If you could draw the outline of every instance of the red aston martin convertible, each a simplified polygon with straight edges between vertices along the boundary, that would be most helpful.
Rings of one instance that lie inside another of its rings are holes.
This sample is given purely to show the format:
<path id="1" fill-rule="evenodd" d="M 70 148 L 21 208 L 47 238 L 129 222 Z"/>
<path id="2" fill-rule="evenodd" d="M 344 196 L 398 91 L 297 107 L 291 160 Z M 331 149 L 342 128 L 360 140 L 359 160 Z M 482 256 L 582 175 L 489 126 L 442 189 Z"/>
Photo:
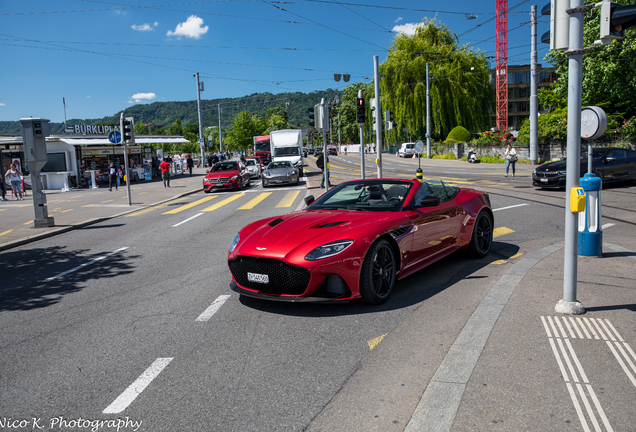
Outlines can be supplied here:
<path id="1" fill-rule="evenodd" d="M 494 220 L 488 194 L 474 190 L 454 187 L 437 180 L 425 181 L 394 179 L 363 179 L 341 183 L 315 200 L 312 196 L 305 197 L 308 208 L 285 215 L 260 220 L 244 227 L 234 238 L 229 251 L 228 262 L 232 275 L 231 289 L 245 296 L 282 301 L 342 301 L 360 298 L 368 303 L 377 304 L 387 301 L 397 281 L 458 250 L 464 250 L 474 257 L 485 257 L 489 252 L 492 244 Z"/>

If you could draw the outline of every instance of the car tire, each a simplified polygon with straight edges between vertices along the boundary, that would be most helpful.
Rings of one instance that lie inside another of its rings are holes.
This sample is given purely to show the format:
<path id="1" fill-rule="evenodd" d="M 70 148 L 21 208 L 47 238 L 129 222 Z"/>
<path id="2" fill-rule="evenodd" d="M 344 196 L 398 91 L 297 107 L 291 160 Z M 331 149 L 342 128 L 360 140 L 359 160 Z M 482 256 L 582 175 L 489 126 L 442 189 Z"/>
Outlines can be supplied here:
<path id="1" fill-rule="evenodd" d="M 248 178 L 247 187 L 249 187 L 251 186 L 251 177 Z"/>
<path id="2" fill-rule="evenodd" d="M 265 188 L 269 187 L 268 186 L 263 180 L 262 185 L 262 187 Z"/>
<path id="3" fill-rule="evenodd" d="M 360 294 L 363 301 L 369 304 L 379 304 L 383 303 L 388 299 L 394 288 L 396 281 L 396 268 L 397 266 L 394 252 L 390 243 L 384 239 L 378 239 L 371 247 L 367 253 L 362 266 L 360 280 Z"/>
<path id="4" fill-rule="evenodd" d="M 476 218 L 472 234 L 470 243 L 467 250 L 468 255 L 477 258 L 482 258 L 488 255 L 492 246 L 493 236 L 493 223 L 492 216 L 486 211 L 481 211 Z"/>

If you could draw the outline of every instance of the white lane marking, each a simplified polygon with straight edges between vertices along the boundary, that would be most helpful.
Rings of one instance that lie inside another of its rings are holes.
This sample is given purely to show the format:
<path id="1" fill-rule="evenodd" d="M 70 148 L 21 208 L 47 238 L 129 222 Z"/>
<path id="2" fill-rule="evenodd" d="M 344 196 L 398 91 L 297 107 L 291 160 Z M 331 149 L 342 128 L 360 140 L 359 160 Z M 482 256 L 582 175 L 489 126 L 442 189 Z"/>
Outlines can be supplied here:
<path id="1" fill-rule="evenodd" d="M 611 333 L 603 320 L 599 319 L 598 320 L 598 321 L 608 335 L 609 337 L 612 341 L 616 341 L 616 340 L 615 336 Z"/>
<path id="2" fill-rule="evenodd" d="M 567 373 L 560 356 L 559 356 L 557 348 L 553 338 L 549 338 L 549 342 L 553 351 L 554 355 L 556 359 L 560 370 L 565 382 L 569 384 L 569 378 Z"/>
<path id="3" fill-rule="evenodd" d="M 593 401 L 606 428 L 608 432 L 613 432 L 613 428 L 611 426 L 597 397 L 591 385 L 588 384 L 586 387 Z"/>
<path id="4" fill-rule="evenodd" d="M 607 340 L 608 339 L 605 335 L 595 319 L 593 318 L 590 319 L 590 320 L 594 325 L 598 331 L 598 332 L 603 340 Z"/>
<path id="5" fill-rule="evenodd" d="M 209 320 L 220 308 L 226 301 L 231 295 L 221 295 L 198 317 L 195 321 L 203 322 Z"/>
<path id="6" fill-rule="evenodd" d="M 589 381 L 577 356 L 573 348 L 569 339 L 564 339 L 566 344 L 567 345 L 574 362 L 576 366 L 583 381 L 588 385 Z"/>
<path id="7" fill-rule="evenodd" d="M 563 327 L 559 318 L 560 317 L 554 317 L 555 321 L 558 326 L 558 327 L 563 338 L 567 338 L 567 335 Z"/>
<path id="8" fill-rule="evenodd" d="M 199 213 L 183 221 L 172 226 L 172 227 L 176 227 L 181 225 L 187 222 L 196 218 L 197 217 L 202 215 L 204 213 Z"/>
<path id="9" fill-rule="evenodd" d="M 569 319 L 572 325 L 576 331 L 578 336 L 578 338 L 583 339 L 583 335 L 580 330 L 575 320 L 571 317 L 569 317 Z"/>
<path id="10" fill-rule="evenodd" d="M 584 405 L 589 416 L 591 421 L 592 421 L 595 431 L 601 432 L 601 428 L 600 427 L 588 400 L 581 384 L 577 383 L 576 386 L 578 390 Z"/>
<path id="11" fill-rule="evenodd" d="M 549 328 L 544 316 L 541 316 L 541 319 L 545 329 L 549 338 L 552 338 L 552 335 Z"/>
<path id="12" fill-rule="evenodd" d="M 605 224 L 601 226 L 602 230 L 603 230 L 610 227 L 616 225 L 612 223 L 608 223 L 606 224 Z"/>
<path id="13" fill-rule="evenodd" d="M 587 339 L 591 339 L 592 338 L 587 328 L 581 319 L 582 318 L 576 318 L 576 319 L 579 323 L 579 324 L 585 333 Z"/>
<path id="14" fill-rule="evenodd" d="M 563 320 L 566 325 L 567 328 L 570 334 L 570 337 L 574 339 L 576 336 L 573 331 L 569 321 L 566 317 L 563 317 Z"/>
<path id="15" fill-rule="evenodd" d="M 614 348 L 611 342 L 607 341 L 606 342 L 607 344 L 610 349 L 617 360 L 619 364 L 622 368 L 634 386 L 636 386 L 636 378 L 632 375 L 627 367 L 618 353 Z M 618 342 L 617 345 L 618 347 Z"/>
<path id="16" fill-rule="evenodd" d="M 563 344 L 562 339 L 557 339 L 557 344 L 559 345 L 560 351 L 565 361 L 571 376 L 574 382 L 578 384 L 579 380 L 577 376 L 571 361 L 568 355 L 565 347 Z"/>
<path id="17" fill-rule="evenodd" d="M 605 320 L 607 324 L 612 330 L 621 342 L 625 341 L 624 340 L 622 337 L 611 323 L 608 319 L 605 319 Z"/>
<path id="18" fill-rule="evenodd" d="M 123 412 L 159 374 L 174 358 L 157 358 L 149 368 L 145 371 L 118 397 L 103 411 L 103 414 L 115 414 Z"/>
<path id="19" fill-rule="evenodd" d="M 521 204 L 510 206 L 505 207 L 496 209 L 491 210 L 494 211 L 492 212 L 496 211 L 509 209 L 518 207 L 530 205 L 526 203 L 527 204 Z"/>
<path id="20" fill-rule="evenodd" d="M 571 383 L 566 383 L 567 388 L 576 410 L 577 414 L 585 432 L 590 432 L 590 430 L 586 420 L 584 416 L 573 388 Z"/>
<path id="21" fill-rule="evenodd" d="M 128 247 L 123 247 L 118 249 L 103 256 L 97 258 L 89 262 L 82 264 L 81 265 L 44 280 L 41 282 L 49 282 L 73 272 L 104 259 L 124 250 L 128 249 Z"/>

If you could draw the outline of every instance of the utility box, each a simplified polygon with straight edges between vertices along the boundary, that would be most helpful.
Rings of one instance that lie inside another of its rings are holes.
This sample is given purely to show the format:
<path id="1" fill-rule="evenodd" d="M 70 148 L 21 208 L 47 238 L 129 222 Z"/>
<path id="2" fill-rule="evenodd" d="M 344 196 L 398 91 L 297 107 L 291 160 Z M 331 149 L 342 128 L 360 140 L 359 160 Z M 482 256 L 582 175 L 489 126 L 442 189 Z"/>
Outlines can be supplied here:
<path id="1" fill-rule="evenodd" d="M 23 146 L 25 157 L 25 161 L 28 165 L 31 176 L 31 182 L 34 210 L 34 228 L 50 227 L 54 226 L 54 218 L 48 216 L 48 212 L 46 204 L 46 194 L 42 191 L 40 171 L 48 161 L 46 145 L 46 137 L 50 135 L 50 125 L 48 119 L 34 118 L 24 118 L 20 120 L 22 125 Z"/>

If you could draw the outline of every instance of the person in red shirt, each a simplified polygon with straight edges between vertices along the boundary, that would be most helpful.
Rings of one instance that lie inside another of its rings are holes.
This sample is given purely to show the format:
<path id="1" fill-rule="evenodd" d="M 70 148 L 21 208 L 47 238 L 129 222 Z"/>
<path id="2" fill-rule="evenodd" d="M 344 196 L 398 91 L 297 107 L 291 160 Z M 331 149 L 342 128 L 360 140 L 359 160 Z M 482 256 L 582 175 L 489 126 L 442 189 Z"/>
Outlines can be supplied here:
<path id="1" fill-rule="evenodd" d="M 164 185 L 164 189 L 166 187 L 170 187 L 170 168 L 171 166 L 169 162 L 167 162 L 167 158 L 164 158 L 163 162 L 161 162 L 159 166 L 160 166 L 161 171 Z"/>

